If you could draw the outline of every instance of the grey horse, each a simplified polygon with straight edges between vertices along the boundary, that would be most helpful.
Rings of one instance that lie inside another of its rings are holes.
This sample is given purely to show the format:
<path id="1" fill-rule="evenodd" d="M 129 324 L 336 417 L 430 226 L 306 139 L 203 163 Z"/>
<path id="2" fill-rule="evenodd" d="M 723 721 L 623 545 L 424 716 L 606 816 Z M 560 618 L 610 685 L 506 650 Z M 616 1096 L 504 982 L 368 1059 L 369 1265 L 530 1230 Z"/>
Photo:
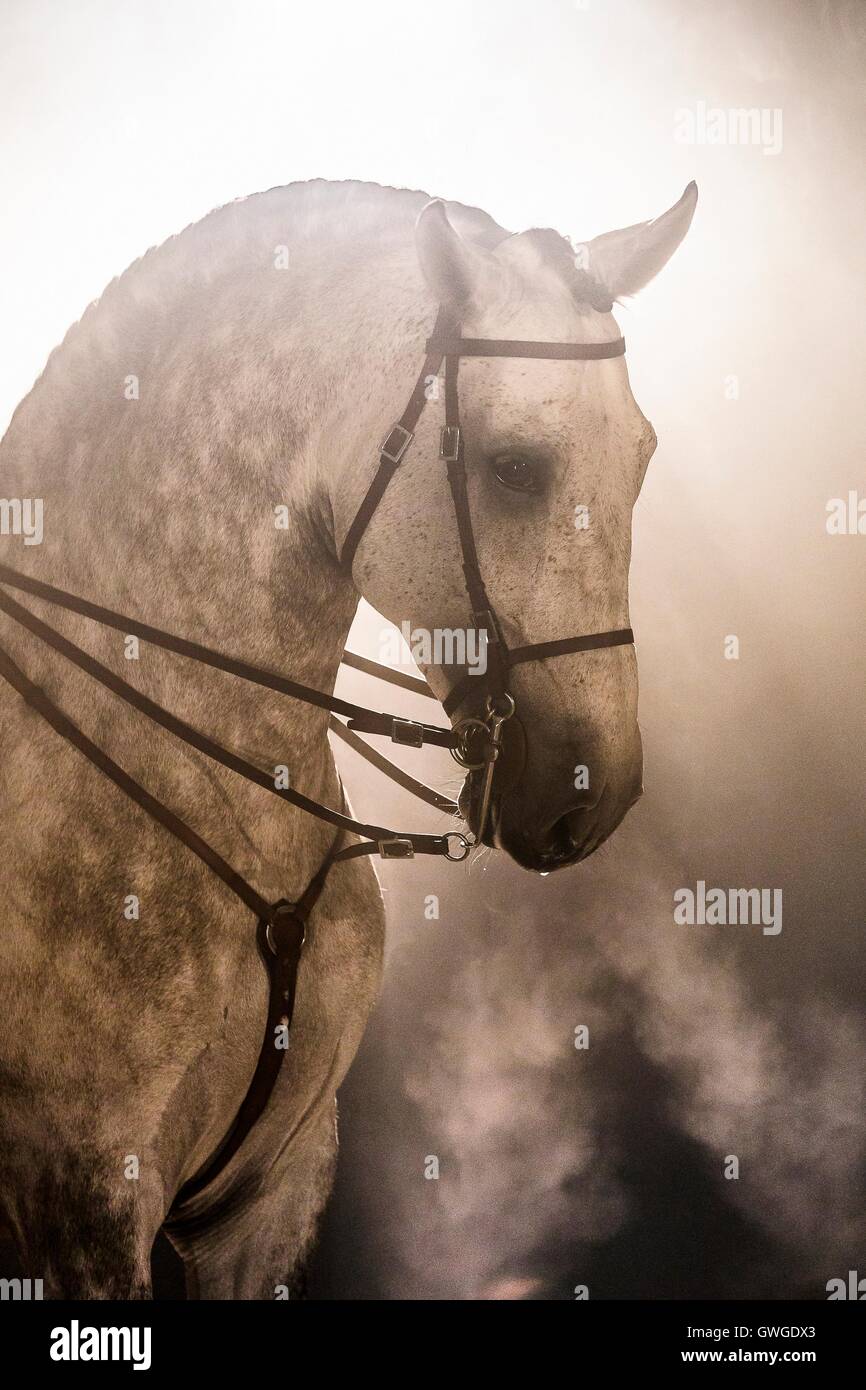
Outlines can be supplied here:
<path id="1" fill-rule="evenodd" d="M 469 336 L 595 342 L 618 336 L 615 320 L 580 297 L 587 274 L 613 299 L 637 293 L 663 266 L 688 230 L 697 197 L 693 184 L 663 217 L 573 246 L 549 229 L 510 235 L 482 211 L 372 184 L 313 181 L 263 193 L 221 208 L 133 264 L 74 325 L 15 414 L 0 447 L 4 494 L 42 501 L 43 543 L 3 535 L 0 559 L 55 585 L 329 692 L 360 594 L 390 621 L 453 630 L 468 618 L 453 514 L 436 454 L 440 421 L 431 407 L 358 549 L 351 578 L 336 564 L 342 541 L 375 469 L 378 443 L 405 405 L 438 304 L 451 307 Z M 246 1091 L 259 1051 L 268 990 L 249 916 L 222 883 L 0 683 L 3 920 L 0 1025 L 0 1192 L 24 1269 L 52 1298 L 149 1298 L 151 1245 L 166 1219 L 193 1298 L 273 1299 L 295 1291 L 332 1181 L 336 1151 L 335 1095 L 357 1048 L 380 982 L 384 927 L 381 893 L 367 859 L 335 866 L 310 923 L 288 1056 L 267 1110 L 219 1178 L 178 1210 L 176 1194 L 216 1151 Z M 482 570 L 509 640 L 526 643 L 627 626 L 631 514 L 656 437 L 630 392 L 625 361 L 476 360 L 460 369 L 471 503 Z M 513 674 L 528 740 L 519 784 L 493 804 L 493 843 L 531 871 L 577 863 L 611 834 L 642 789 L 635 651 L 626 645 L 523 666 Z M 269 901 L 298 894 L 325 855 L 333 832 L 162 732 L 3 618 L 1 644 L 98 745 L 201 834 Z M 30 607 L 150 697 L 261 767 L 288 766 L 295 787 L 334 807 L 341 796 L 324 713 L 29 599 Z M 448 674 L 433 665 L 424 673 L 441 699 Z M 590 768 L 592 795 L 576 790 L 575 767 Z"/>

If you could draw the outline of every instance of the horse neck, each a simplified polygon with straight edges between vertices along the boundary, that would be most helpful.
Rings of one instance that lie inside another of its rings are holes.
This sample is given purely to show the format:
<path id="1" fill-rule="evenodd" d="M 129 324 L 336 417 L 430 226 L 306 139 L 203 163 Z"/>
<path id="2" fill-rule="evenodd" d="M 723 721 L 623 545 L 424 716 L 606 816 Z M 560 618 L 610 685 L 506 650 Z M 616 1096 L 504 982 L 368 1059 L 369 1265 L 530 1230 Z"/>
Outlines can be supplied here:
<path id="1" fill-rule="evenodd" d="M 432 315 L 415 270 L 410 235 L 387 225 L 358 238 L 293 247 L 287 280 L 275 267 L 251 279 L 243 265 L 215 292 L 208 282 L 161 303 L 159 263 L 151 268 L 151 285 L 125 298 L 113 287 L 71 332 L 14 418 L 0 449 L 7 494 L 44 498 L 45 536 L 40 547 L 4 546 L 6 561 L 96 600 L 211 644 L 229 643 L 249 660 L 274 665 L 289 653 L 300 679 L 333 677 L 357 596 L 335 565 L 334 517 L 344 527 L 374 472 L 380 435 L 404 407 Z"/>
<path id="2" fill-rule="evenodd" d="M 324 255 L 306 269 L 289 321 L 262 295 L 256 303 L 241 285 L 216 304 L 179 304 L 137 337 L 129 322 L 94 321 L 89 334 L 67 340 L 18 412 L 0 448 L 9 493 L 44 499 L 44 542 L 37 547 L 3 545 L 7 563 L 106 606 L 287 675 L 320 690 L 331 691 L 358 596 L 336 565 L 331 519 L 344 490 L 362 492 L 375 465 L 382 422 L 402 409 L 402 380 L 417 355 L 417 336 L 410 332 L 397 350 L 396 386 L 385 379 L 389 320 L 405 307 L 404 277 L 395 274 L 390 293 L 334 294 L 334 268 Z M 293 782 L 311 795 L 334 794 L 333 767 L 326 748 L 326 714 L 144 645 L 133 683 L 195 723 L 206 710 L 206 731 L 253 757 L 290 766 Z M 123 636 L 52 610 L 45 617 L 115 667 Z M 44 670 L 44 654 L 27 656 L 36 677 Z M 255 708 L 255 732 L 249 729 L 249 709 Z"/>

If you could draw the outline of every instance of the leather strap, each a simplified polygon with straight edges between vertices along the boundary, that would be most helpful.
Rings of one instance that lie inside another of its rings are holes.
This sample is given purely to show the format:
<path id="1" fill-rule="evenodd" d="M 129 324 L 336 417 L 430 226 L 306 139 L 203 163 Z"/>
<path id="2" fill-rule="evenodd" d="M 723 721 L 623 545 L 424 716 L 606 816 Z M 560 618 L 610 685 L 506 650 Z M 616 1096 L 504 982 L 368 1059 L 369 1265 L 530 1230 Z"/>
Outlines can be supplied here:
<path id="1" fill-rule="evenodd" d="M 341 827 L 326 857 L 297 903 L 269 903 L 183 820 L 153 796 L 103 751 L 20 669 L 4 649 L 0 648 L 0 677 L 4 678 L 41 717 L 138 805 L 202 860 L 258 919 L 257 943 L 269 973 L 269 1005 L 263 1040 L 253 1077 L 229 1132 L 204 1169 L 180 1189 L 173 1205 L 177 1207 L 202 1191 L 225 1168 L 266 1108 L 281 1070 L 293 1016 L 299 965 L 307 919 L 320 895 L 334 861 L 376 851 L 377 845 L 355 845 L 339 849 L 344 832 Z M 0 590 L 0 609 L 157 722 L 217 760 L 239 772 L 275 792 L 273 781 L 152 702 Z M 386 832 L 396 844 L 412 843 L 413 851 L 419 848 L 417 841 L 441 839 L 444 849 L 420 851 L 448 853 L 448 837 L 398 837 Z M 358 825 L 340 814 L 348 828 Z"/>
<path id="2" fill-rule="evenodd" d="M 371 765 L 395 782 L 412 795 L 439 810 L 454 815 L 459 814 L 459 807 L 453 800 L 417 780 L 368 745 L 339 720 L 332 716 L 329 722 L 329 729 L 343 742 Z"/>
<path id="3" fill-rule="evenodd" d="M 87 737 L 60 708 L 53 703 L 42 688 L 36 685 L 14 662 L 5 650 L 0 647 L 0 674 L 22 697 L 58 734 L 75 747 L 126 794 L 206 864 L 247 907 L 260 917 L 270 919 L 271 907 L 224 859 L 179 817 L 155 798 Z"/>
<path id="4" fill-rule="evenodd" d="M 474 623 L 479 630 L 485 630 L 487 635 L 487 668 L 484 681 L 493 695 L 501 695 L 506 689 L 506 650 L 503 636 L 481 574 L 468 499 L 463 435 L 459 422 L 459 406 L 458 383 L 459 356 L 446 356 L 445 379 L 445 427 L 439 454 L 446 458 L 446 470 L 454 508 L 462 554 L 462 567 Z"/>
<path id="5" fill-rule="evenodd" d="M 377 712 L 299 684 L 281 675 L 236 659 L 188 639 L 178 637 L 168 632 L 84 599 L 0 564 L 0 582 L 126 634 L 133 634 L 145 641 L 303 702 L 348 717 L 359 731 L 391 737 L 394 717 L 386 713 Z M 449 748 L 455 745 L 452 730 L 438 726 L 422 724 L 423 742 Z"/>
<path id="6" fill-rule="evenodd" d="M 173 1202 L 172 1212 L 202 1191 L 224 1170 L 265 1110 L 279 1076 L 287 1050 L 289 1033 L 293 1019 L 299 966 L 306 935 L 307 921 L 324 887 L 330 868 L 338 857 L 337 850 L 343 835 L 339 832 L 322 864 L 296 904 L 281 900 L 270 907 L 268 918 L 259 918 L 257 944 L 269 976 L 269 999 L 264 1034 L 255 1069 L 244 1098 L 230 1129 L 202 1170 L 181 1187 Z"/>
<path id="7" fill-rule="evenodd" d="M 512 666 L 536 660 L 544 660 L 549 658 L 572 653 L 632 644 L 635 640 L 632 628 L 626 628 L 538 643 L 512 649 L 509 653 L 509 665 Z"/>
<path id="8" fill-rule="evenodd" d="M 354 652 L 344 650 L 342 660 L 344 665 L 413 693 L 434 700 L 438 699 L 430 689 L 425 680 L 390 668 Z"/>
<path id="9" fill-rule="evenodd" d="M 626 345 L 623 337 L 598 343 L 564 343 L 529 340 L 503 340 L 467 338 L 442 334 L 435 329 L 425 348 L 428 354 L 438 353 L 442 356 L 467 356 L 495 358 L 506 357 L 551 360 L 601 360 L 625 355 Z"/>
<path id="10" fill-rule="evenodd" d="M 342 830 L 362 836 L 371 843 L 355 848 L 353 854 L 343 851 L 340 857 L 356 857 L 359 853 L 372 854 L 382 853 L 382 844 L 410 843 L 413 853 L 450 856 L 450 837 L 399 832 L 383 826 L 359 822 L 316 801 L 291 788 L 278 788 L 271 773 L 265 772 L 203 734 L 130 685 L 118 675 L 18 603 L 0 588 L 0 609 L 40 639 L 147 717 L 205 755 L 287 802 Z M 127 791 L 132 798 L 144 806 L 143 796 L 158 807 L 159 803 L 129 778 L 131 786 L 137 789 Z M 118 767 L 97 749 L 98 754 L 114 767 Z M 162 807 L 168 817 L 174 814 Z M 61 714 L 53 704 L 52 709 Z"/>
<path id="11" fill-rule="evenodd" d="M 380 452 L 378 469 L 368 490 L 362 501 L 344 540 L 340 561 L 343 570 L 350 575 L 358 545 L 411 440 L 427 399 L 427 378 L 437 375 L 443 355 L 428 347 L 424 362 L 404 412 L 383 443 Z M 433 333 L 443 331 L 447 320 L 444 310 L 440 307 Z"/>

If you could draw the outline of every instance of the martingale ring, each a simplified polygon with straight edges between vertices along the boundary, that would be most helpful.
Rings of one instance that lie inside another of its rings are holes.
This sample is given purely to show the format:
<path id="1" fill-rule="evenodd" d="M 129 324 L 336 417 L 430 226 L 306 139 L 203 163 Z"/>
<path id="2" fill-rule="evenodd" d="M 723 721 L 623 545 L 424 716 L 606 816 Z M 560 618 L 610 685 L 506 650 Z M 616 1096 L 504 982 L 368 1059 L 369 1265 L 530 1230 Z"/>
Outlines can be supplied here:
<path id="1" fill-rule="evenodd" d="M 461 862 L 467 858 L 470 852 L 473 847 L 473 843 L 461 832 L 451 831 L 444 838 L 448 844 L 448 848 L 445 852 L 445 857 L 452 862 Z M 459 844 L 459 850 L 456 854 L 452 852 L 450 844 L 451 840 L 456 840 Z"/>
<path id="2" fill-rule="evenodd" d="M 450 749 L 451 755 L 457 763 L 467 771 L 478 771 L 486 765 L 486 759 L 476 763 L 468 761 L 468 756 L 466 748 L 466 735 L 470 729 L 475 728 L 481 729 L 489 737 L 489 729 L 487 723 L 482 719 L 471 717 L 459 721 L 454 727 L 454 733 L 458 740 L 458 746 Z"/>

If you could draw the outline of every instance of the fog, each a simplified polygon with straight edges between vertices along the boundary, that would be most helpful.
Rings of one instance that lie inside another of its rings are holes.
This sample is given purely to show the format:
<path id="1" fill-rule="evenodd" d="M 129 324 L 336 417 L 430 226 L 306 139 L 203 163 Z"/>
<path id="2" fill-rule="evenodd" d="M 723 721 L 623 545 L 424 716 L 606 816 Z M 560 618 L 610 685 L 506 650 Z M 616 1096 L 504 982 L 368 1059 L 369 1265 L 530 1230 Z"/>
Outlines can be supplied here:
<path id="1" fill-rule="evenodd" d="M 491 853 L 458 867 L 431 860 L 382 866 L 389 929 L 386 977 L 377 1011 L 340 1098 L 342 1145 L 337 1185 L 310 1280 L 314 1298 L 569 1298 L 584 1284 L 591 1298 L 824 1297 L 826 1281 L 863 1265 L 866 1050 L 864 1007 L 864 535 L 829 535 L 827 502 L 866 494 L 863 325 L 866 12 L 858 0 L 770 3 L 609 0 L 313 7 L 255 4 L 7 3 L 0 17 L 0 141 L 6 205 L 0 244 L 7 273 L 0 353 L 0 414 L 7 418 L 84 304 L 141 252 L 227 199 L 308 176 L 369 178 L 479 205 L 512 230 L 548 224 L 579 239 L 660 214 L 695 177 L 701 193 L 693 228 L 666 271 L 617 317 L 626 338 L 632 391 L 660 437 L 635 514 L 630 603 L 640 668 L 646 794 L 610 842 L 583 866 L 540 880 Z M 697 884 L 783 889 L 784 927 L 675 925 L 672 895 Z M 426 830 L 444 824 L 341 748 L 337 754 L 357 814 Z M 746 108 L 779 113 L 776 144 L 684 142 L 682 112 Z M 449 757 L 429 752 L 404 764 L 440 787 L 457 787 Z M 383 624 L 369 609 L 360 613 L 351 645 L 376 658 Z M 338 693 L 380 701 L 368 678 L 345 672 Z M 394 708 L 428 716 L 430 707 L 396 691 Z M 439 896 L 439 920 L 424 916 L 429 894 Z M 173 1287 L 167 1265 L 155 1292 Z"/>

